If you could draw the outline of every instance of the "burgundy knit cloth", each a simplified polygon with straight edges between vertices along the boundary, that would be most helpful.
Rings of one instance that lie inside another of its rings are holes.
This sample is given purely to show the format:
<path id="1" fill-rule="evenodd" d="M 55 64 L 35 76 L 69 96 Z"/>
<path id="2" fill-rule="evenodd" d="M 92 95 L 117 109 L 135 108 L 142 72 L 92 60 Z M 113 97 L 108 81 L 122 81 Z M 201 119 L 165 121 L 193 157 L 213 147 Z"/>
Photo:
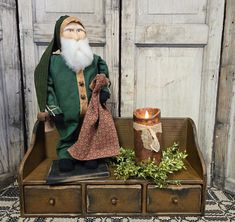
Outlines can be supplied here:
<path id="1" fill-rule="evenodd" d="M 90 160 L 102 158 L 115 156 L 119 154 L 119 145 L 118 138 L 116 130 L 113 119 L 111 114 L 105 105 L 101 105 L 99 99 L 100 91 L 102 87 L 108 85 L 108 80 L 104 74 L 98 74 L 90 87 L 93 88 L 92 95 L 81 129 L 77 142 L 72 146 L 68 150 L 68 151 L 74 159 L 81 160 Z"/>

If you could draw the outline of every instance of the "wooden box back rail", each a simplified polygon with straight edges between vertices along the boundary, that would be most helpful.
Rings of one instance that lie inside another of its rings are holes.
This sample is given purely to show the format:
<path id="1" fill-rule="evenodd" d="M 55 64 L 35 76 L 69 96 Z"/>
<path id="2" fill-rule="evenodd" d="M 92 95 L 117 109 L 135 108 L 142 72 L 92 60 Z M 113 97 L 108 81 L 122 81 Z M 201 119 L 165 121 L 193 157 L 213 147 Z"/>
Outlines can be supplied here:
<path id="1" fill-rule="evenodd" d="M 156 188 L 151 181 L 132 179 L 124 181 L 115 179 L 111 169 L 111 177 L 104 179 L 78 181 L 65 184 L 50 186 L 46 185 L 46 177 L 52 161 L 56 156 L 55 148 L 58 140 L 58 134 L 56 130 L 44 133 L 44 122 L 37 122 L 36 121 L 30 146 L 21 163 L 19 170 L 18 180 L 20 189 L 20 196 L 21 216 L 72 216 L 123 215 L 133 216 L 162 215 L 203 215 L 205 210 L 206 178 L 206 168 L 198 144 L 195 125 L 191 119 L 187 118 L 161 118 L 163 130 L 162 139 L 162 144 L 163 150 L 171 145 L 175 142 L 179 143 L 181 150 L 187 150 L 188 156 L 185 162 L 187 169 L 176 173 L 170 176 L 169 180 L 179 180 L 181 185 L 172 185 L 163 189 Z M 116 118 L 115 122 L 121 147 L 134 148 L 133 121 L 131 118 Z"/>

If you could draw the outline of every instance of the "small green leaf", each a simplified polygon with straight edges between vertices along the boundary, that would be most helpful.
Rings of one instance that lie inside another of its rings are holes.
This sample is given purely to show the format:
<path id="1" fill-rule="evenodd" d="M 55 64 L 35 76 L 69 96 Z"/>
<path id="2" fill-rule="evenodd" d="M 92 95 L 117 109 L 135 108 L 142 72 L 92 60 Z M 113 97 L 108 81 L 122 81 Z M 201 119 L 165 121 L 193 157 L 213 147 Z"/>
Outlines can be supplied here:
<path id="1" fill-rule="evenodd" d="M 136 165 L 135 158 L 135 154 L 134 150 L 125 148 L 120 148 L 120 155 L 116 157 L 111 159 L 111 164 L 114 168 L 114 175 L 117 179 L 121 179 L 126 180 L 132 177 L 135 177 L 143 179 L 148 179 L 153 180 L 157 188 L 162 188 L 168 185 L 169 181 L 167 181 L 168 175 L 173 173 L 182 169 L 186 169 L 186 167 L 183 160 L 187 157 L 186 151 L 180 151 L 178 143 L 174 143 L 172 146 L 163 151 L 162 158 L 161 162 L 157 166 L 153 160 L 149 159 L 142 162 Z M 170 181 L 172 183 L 179 183 L 179 181 Z"/>

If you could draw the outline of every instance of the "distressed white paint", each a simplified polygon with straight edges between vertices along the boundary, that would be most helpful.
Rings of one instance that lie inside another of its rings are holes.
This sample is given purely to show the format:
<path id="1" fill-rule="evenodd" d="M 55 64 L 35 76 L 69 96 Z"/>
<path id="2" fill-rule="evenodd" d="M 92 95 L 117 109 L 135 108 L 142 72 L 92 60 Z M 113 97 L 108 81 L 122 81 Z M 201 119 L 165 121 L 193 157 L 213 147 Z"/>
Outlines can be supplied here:
<path id="1" fill-rule="evenodd" d="M 107 1 L 107 3 L 103 0 L 95 0 L 97 1 L 89 0 L 65 0 L 67 1 L 61 0 L 35 0 L 31 2 L 32 6 L 33 14 L 34 15 L 33 19 L 33 23 L 50 23 L 54 24 L 56 19 L 57 19 L 62 15 L 66 15 L 64 14 L 79 16 L 79 19 L 83 22 L 85 26 L 93 24 L 100 24 L 104 22 L 104 16 L 105 12 L 106 4 L 110 4 Z"/>
<path id="2" fill-rule="evenodd" d="M 118 115 L 118 63 L 118 51 L 119 43 L 118 39 L 119 33 L 119 7 L 118 0 L 99 0 L 95 1 L 73 0 L 66 1 L 44 0 L 43 1 L 39 0 L 31 1 L 23 0 L 19 2 L 21 42 L 23 57 L 23 68 L 25 88 L 27 127 L 29 139 L 36 119 L 38 108 L 35 92 L 34 81 L 34 76 L 33 76 L 36 65 L 52 37 L 56 20 L 61 16 L 67 14 L 77 16 L 85 26 L 92 47 L 94 51 L 105 59 L 109 67 L 110 73 L 110 77 L 112 84 L 112 96 L 109 105 L 111 108 L 114 115 Z"/>
<path id="3" fill-rule="evenodd" d="M 178 15 L 177 16 L 184 16 L 184 23 L 178 24 L 171 18 L 176 16 L 174 14 L 157 15 L 149 14 L 147 9 L 149 2 L 147 3 L 143 1 L 132 1 L 128 0 L 123 2 L 122 35 L 122 89 L 121 112 L 122 116 L 131 116 L 133 111 L 136 97 L 134 87 L 135 89 L 135 76 L 137 75 L 139 67 L 138 63 L 141 62 L 141 53 L 138 53 L 138 49 L 143 51 L 140 47 L 146 49 L 154 51 L 155 53 L 161 51 L 161 47 L 176 47 L 183 50 L 176 50 L 179 54 L 183 51 L 187 51 L 189 47 L 195 47 L 195 50 L 202 48 L 207 44 L 208 34 L 208 25 L 202 22 L 206 15 L 206 11 L 203 10 L 206 4 L 205 0 L 198 1 L 197 8 L 197 13 L 194 15 L 190 14 Z M 199 58 L 196 59 L 195 65 L 201 70 L 203 54 L 201 53 Z M 195 24 L 189 24 L 187 20 L 193 16 Z M 181 66 L 177 62 L 177 53 L 175 54 L 175 63 L 172 67 L 176 65 Z M 184 94 L 186 89 L 175 89 Z M 190 72 L 190 74 L 195 73 L 187 68 L 184 72 Z M 197 74 L 198 82 L 201 80 L 201 75 Z M 160 1 L 162 5 L 166 4 L 164 0 Z M 156 67 L 149 67 L 149 70 L 154 70 Z M 182 107 L 181 111 L 184 115 L 183 107 Z M 181 3 L 177 3 L 182 7 Z M 145 92 L 140 91 L 140 94 Z M 137 90 L 139 92 L 138 87 Z"/>
<path id="4" fill-rule="evenodd" d="M 220 61 L 221 45 L 222 34 L 224 13 L 224 0 L 208 0 L 207 16 L 206 23 L 208 24 L 209 28 L 208 44 L 204 47 L 203 65 L 201 87 L 201 91 L 198 132 L 199 142 L 204 158 L 207 164 L 208 181 L 210 184 L 211 178 L 211 166 L 212 160 L 213 146 L 215 123 L 215 118 L 216 110 L 219 70 Z"/>
<path id="5" fill-rule="evenodd" d="M 15 174 L 20 161 L 23 155 L 24 148 L 23 141 L 23 123 L 22 118 L 23 114 L 22 110 L 21 91 L 21 87 L 18 45 L 16 27 L 16 8 L 15 1 L 11 0 L 2 0 L 0 3 L 0 181 L 7 179 L 10 175 Z"/>
<path id="6" fill-rule="evenodd" d="M 215 118 L 217 88 L 223 19 L 224 1 L 217 0 L 179 1 L 169 0 L 145 1 L 137 0 L 135 1 L 128 0 L 123 1 L 122 22 L 122 51 L 121 112 L 121 116 L 132 116 L 133 110 L 138 107 L 147 106 L 156 106 L 161 108 L 163 113 L 162 116 L 180 116 L 191 117 L 196 122 L 199 135 L 200 146 L 207 164 L 208 177 L 210 183 L 210 176 Z"/>
<path id="7" fill-rule="evenodd" d="M 33 15 L 32 8 L 32 1 L 19 1 L 18 8 L 19 18 L 20 34 L 21 48 L 23 68 L 23 76 L 25 100 L 25 106 L 26 104 L 25 110 L 26 122 L 28 137 L 28 143 L 31 137 L 33 127 L 36 120 L 38 109 L 34 84 L 34 73 L 36 62 L 37 64 L 36 57 L 36 53 L 35 51 L 37 48 L 34 42 L 33 35 L 33 23 L 32 19 Z"/>
<path id="8" fill-rule="evenodd" d="M 152 24 L 145 26 L 147 25 L 136 26 L 135 41 L 136 44 L 158 44 L 167 45 L 171 44 L 180 45 L 206 45 L 208 40 L 208 26 L 205 24 L 181 24 L 171 25 Z"/>
<path id="9" fill-rule="evenodd" d="M 168 0 L 149 0 L 145 1 L 139 0 L 135 0 L 136 4 L 136 20 L 139 25 L 150 24 L 205 24 L 206 12 L 207 0 Z M 128 9 L 131 10 L 133 9 Z"/>
<path id="10" fill-rule="evenodd" d="M 8 141 L 7 134 L 7 125 L 6 118 L 7 114 L 5 104 L 7 104 L 6 100 L 5 85 L 5 79 L 3 74 L 4 72 L 4 66 L 3 55 L 4 57 L 3 49 L 2 44 L 3 46 L 2 37 L 0 40 L 0 123 L 1 127 L 0 134 L 0 175 L 7 172 L 8 170 L 9 165 L 8 160 L 8 152 L 7 145 Z"/>
<path id="11" fill-rule="evenodd" d="M 235 16 L 235 0 L 227 0 L 226 4 L 223 39 L 223 43 L 221 65 L 221 69 L 220 73 L 218 99 L 216 118 L 215 139 L 215 143 L 214 147 L 215 153 L 214 176 L 214 184 L 219 187 L 235 194 L 235 136 L 235 52 L 234 54 L 235 44 L 234 34 L 235 28 L 234 22 Z"/>
<path id="12" fill-rule="evenodd" d="M 162 116 L 175 117 L 191 117 L 195 122 L 198 125 L 200 94 L 202 58 L 203 50 L 202 48 L 189 48 L 155 47 L 154 49 L 150 48 L 140 48 L 137 50 L 136 77 L 135 100 L 134 108 L 145 107 L 161 107 Z"/>
<path id="13" fill-rule="evenodd" d="M 136 73 L 135 60 L 136 56 L 135 55 L 136 51 L 135 42 L 135 31 L 136 13 L 135 15 L 136 9 L 136 1 L 127 0 L 122 2 L 122 40 L 121 44 L 122 48 L 121 55 L 121 116 L 124 117 L 132 116 L 134 103 L 135 93 L 134 88 L 135 90 L 135 71 Z"/>
<path id="14" fill-rule="evenodd" d="M 179 0 L 164 0 L 164 4 L 162 4 L 162 0 L 148 0 L 148 14 L 172 14 L 170 15 L 178 14 L 197 14 L 198 12 L 198 8 L 199 2 L 194 0 L 181 0 L 179 5 Z"/>
<path id="15" fill-rule="evenodd" d="M 106 25 L 105 23 L 106 31 L 106 44 L 104 48 L 104 53 L 103 58 L 106 58 L 107 63 L 109 68 L 110 74 L 111 83 L 112 83 L 110 88 L 112 93 L 108 105 L 110 108 L 114 117 L 119 115 L 118 111 L 119 107 L 119 26 L 120 20 L 119 16 L 120 6 L 120 0 L 106 0 L 105 11 L 105 17 Z"/>
<path id="16" fill-rule="evenodd" d="M 89 13 L 93 14 L 94 12 L 94 7 L 93 0 L 76 0 L 78 1 L 70 0 L 65 0 L 67 1 L 61 0 L 46 0 L 45 3 L 45 12 L 57 12 L 64 13 L 68 12 L 72 13 L 84 13 L 88 14 Z M 42 1 L 42 0 L 37 2 L 40 4 Z"/>
<path id="17" fill-rule="evenodd" d="M 232 96 L 233 96 L 231 107 L 230 125 L 229 130 L 229 141 L 228 145 L 227 156 L 225 166 L 226 170 L 225 185 L 225 189 L 230 191 L 231 192 L 235 193 L 235 77 L 233 80 L 233 92 Z"/>

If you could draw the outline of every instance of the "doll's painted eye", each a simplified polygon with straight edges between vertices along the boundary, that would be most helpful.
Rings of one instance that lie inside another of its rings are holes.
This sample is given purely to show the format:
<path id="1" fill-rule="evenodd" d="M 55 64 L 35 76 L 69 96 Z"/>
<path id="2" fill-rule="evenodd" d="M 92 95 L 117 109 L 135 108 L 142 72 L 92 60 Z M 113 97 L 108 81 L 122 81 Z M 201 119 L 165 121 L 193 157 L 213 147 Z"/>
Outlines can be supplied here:
<path id="1" fill-rule="evenodd" d="M 79 29 L 81 28 L 77 29 L 77 32 L 79 32 L 83 31 L 83 29 Z"/>
<path id="2" fill-rule="evenodd" d="M 71 32 L 75 29 L 68 28 L 64 31 Z"/>

